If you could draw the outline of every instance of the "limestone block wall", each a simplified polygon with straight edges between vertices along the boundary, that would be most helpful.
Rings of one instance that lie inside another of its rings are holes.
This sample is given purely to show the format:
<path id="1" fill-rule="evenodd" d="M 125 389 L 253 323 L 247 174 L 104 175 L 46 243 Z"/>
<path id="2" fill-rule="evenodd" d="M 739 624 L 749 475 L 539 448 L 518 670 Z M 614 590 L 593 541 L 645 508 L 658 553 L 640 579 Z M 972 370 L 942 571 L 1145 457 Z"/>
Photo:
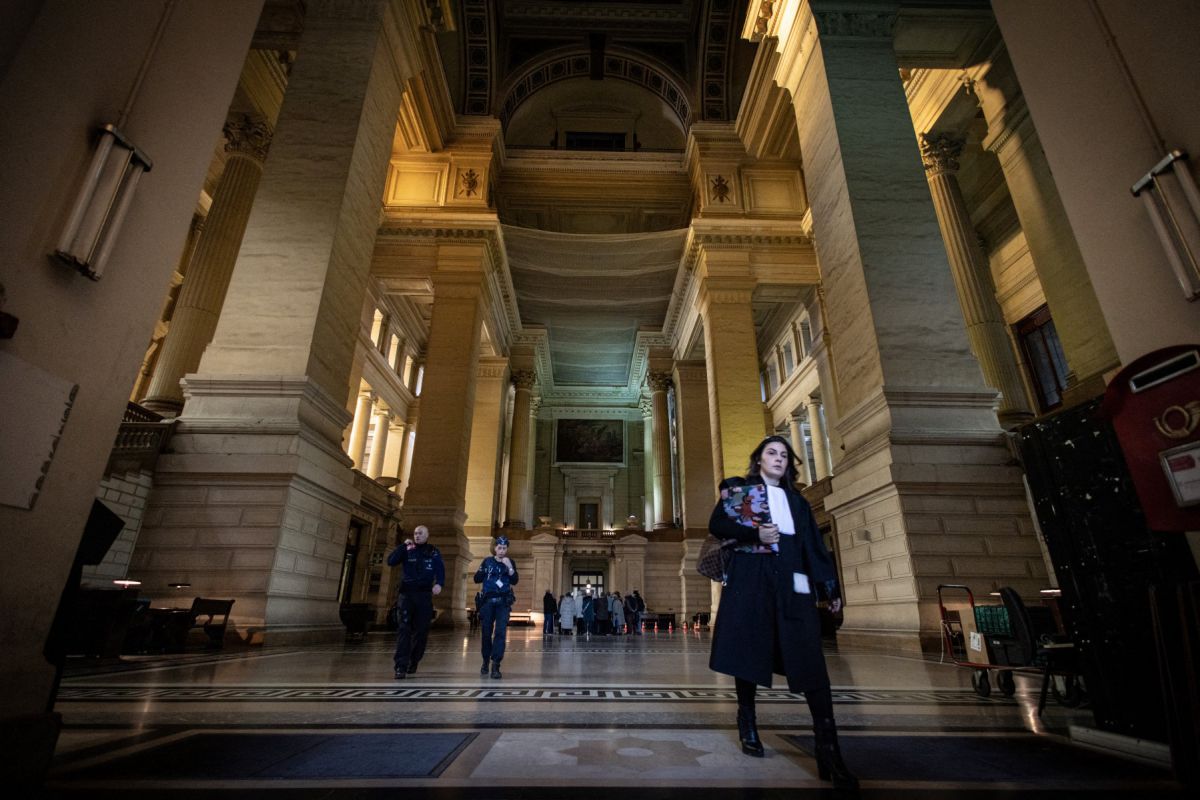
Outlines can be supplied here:
<path id="1" fill-rule="evenodd" d="M 665 613 L 680 613 L 683 609 L 683 599 L 680 582 L 680 565 L 683 552 L 681 543 L 676 537 L 669 541 L 657 541 L 652 533 L 646 548 L 646 556 L 644 568 L 644 586 L 631 586 L 630 590 L 638 588 L 650 611 Z"/>
<path id="2" fill-rule="evenodd" d="M 143 516 L 153 483 L 153 475 L 146 471 L 108 475 L 97 487 L 96 497 L 125 521 L 125 526 L 99 565 L 84 567 L 82 578 L 84 584 L 111 585 L 111 581 L 127 578 L 131 557 L 141 529 Z M 138 576 L 132 576 L 132 580 L 139 580 Z"/>

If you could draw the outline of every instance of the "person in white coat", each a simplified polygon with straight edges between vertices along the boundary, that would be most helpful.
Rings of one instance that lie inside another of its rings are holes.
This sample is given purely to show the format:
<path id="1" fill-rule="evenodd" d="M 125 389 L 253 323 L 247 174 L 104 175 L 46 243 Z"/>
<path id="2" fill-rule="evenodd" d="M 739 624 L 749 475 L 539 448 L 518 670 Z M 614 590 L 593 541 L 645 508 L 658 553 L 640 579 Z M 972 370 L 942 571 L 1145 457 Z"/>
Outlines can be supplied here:
<path id="1" fill-rule="evenodd" d="M 574 631 L 576 611 L 574 596 L 570 594 L 565 594 L 559 604 L 559 614 L 561 631 L 565 634 Z"/>

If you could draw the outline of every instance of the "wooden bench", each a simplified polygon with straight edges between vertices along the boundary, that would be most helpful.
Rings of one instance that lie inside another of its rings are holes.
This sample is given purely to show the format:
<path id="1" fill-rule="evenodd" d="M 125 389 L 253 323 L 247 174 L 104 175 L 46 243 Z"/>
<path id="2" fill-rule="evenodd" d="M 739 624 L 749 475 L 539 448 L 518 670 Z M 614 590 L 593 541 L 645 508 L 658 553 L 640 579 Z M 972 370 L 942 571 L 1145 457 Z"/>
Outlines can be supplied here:
<path id="1" fill-rule="evenodd" d="M 509 624 L 519 624 L 532 625 L 533 621 L 532 612 L 524 611 L 519 612 L 515 611 L 511 611 L 509 617 Z"/>
<path id="2" fill-rule="evenodd" d="M 201 628 L 209 639 L 207 647 L 211 649 L 222 649 L 230 611 L 235 601 L 195 597 L 190 608 L 150 608 L 152 628 L 151 648 L 162 652 L 173 653 L 183 652 L 191 629 Z"/>

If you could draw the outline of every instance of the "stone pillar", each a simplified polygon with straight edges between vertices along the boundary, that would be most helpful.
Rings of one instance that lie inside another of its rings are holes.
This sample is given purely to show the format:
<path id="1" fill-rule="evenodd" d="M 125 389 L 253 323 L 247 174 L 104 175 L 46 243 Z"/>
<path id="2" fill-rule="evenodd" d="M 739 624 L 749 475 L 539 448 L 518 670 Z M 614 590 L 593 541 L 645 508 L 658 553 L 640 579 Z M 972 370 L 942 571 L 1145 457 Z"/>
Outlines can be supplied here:
<path id="1" fill-rule="evenodd" d="M 695 537 L 702 540 L 707 534 L 708 519 L 716 499 L 716 485 L 713 480 L 711 432 L 707 391 L 707 375 L 704 363 L 699 361 L 681 361 L 675 363 L 673 375 L 677 401 L 677 429 L 683 524 L 689 538 Z"/>
<path id="2" fill-rule="evenodd" d="M 650 399 L 644 398 L 639 401 L 639 407 L 642 416 L 643 436 L 643 487 L 644 505 L 643 528 L 647 531 L 652 530 L 656 518 L 654 496 L 654 453 L 652 416 L 653 418 L 653 405 Z"/>
<path id="3" fill-rule="evenodd" d="M 791 414 L 788 420 L 790 436 L 794 450 L 800 462 L 799 475 L 802 482 L 806 485 L 810 485 L 815 482 L 810 471 L 807 449 L 804 439 L 800 416 L 796 414 Z"/>
<path id="4" fill-rule="evenodd" d="M 382 470 L 382 476 L 394 480 L 390 489 L 398 493 L 398 487 L 401 469 L 404 446 L 407 437 L 405 422 L 399 421 L 394 414 L 391 418 L 389 426 L 388 445 Z"/>
<path id="5" fill-rule="evenodd" d="M 834 0 L 806 0 L 763 7 L 765 18 L 748 21 L 747 36 L 757 24 L 780 57 L 773 65 L 775 82 L 789 91 L 794 107 L 824 291 L 823 323 L 828 332 L 833 385 L 820 388 L 836 402 L 843 451 L 824 506 L 836 519 L 847 614 L 838 639 L 891 648 L 939 647 L 940 625 L 936 588 L 939 583 L 966 583 L 988 592 L 997 576 L 1029 592 L 1044 575 L 1017 468 L 1011 467 L 994 409 L 995 391 L 987 387 L 969 344 L 894 53 L 895 6 L 883 3 L 848 6 Z M 808 407 L 814 445 L 825 444 L 816 407 Z M 830 467 L 826 454 L 816 455 L 817 479 Z"/>
<path id="6" fill-rule="evenodd" d="M 648 541 L 646 537 L 636 533 L 631 533 L 619 538 L 614 546 L 615 562 L 614 588 L 626 597 L 635 589 L 640 590 L 645 597 L 645 558 Z"/>
<path id="7" fill-rule="evenodd" d="M 536 373 L 531 370 L 520 370 L 512 372 L 512 381 L 515 388 L 506 512 L 504 526 L 521 529 L 527 527 L 531 522 L 529 512 L 529 487 L 531 422 L 531 393 L 536 381 Z"/>
<path id="8" fill-rule="evenodd" d="M 830 465 L 826 443 L 827 441 L 821 411 L 821 403 L 818 398 L 808 397 L 805 402 L 812 445 L 815 476 L 816 482 L 830 476 Z"/>
<path id="9" fill-rule="evenodd" d="M 418 433 L 417 428 L 417 423 L 419 412 L 419 400 L 410 406 L 408 422 L 406 428 L 406 433 L 400 458 L 399 471 L 398 475 L 400 481 L 397 487 L 397 492 L 403 496 L 406 492 L 411 473 L 412 458 Z"/>
<path id="10" fill-rule="evenodd" d="M 373 479 L 382 475 L 388 440 L 388 436 L 392 415 L 386 404 L 381 401 L 374 409 L 374 416 L 372 446 L 367 466 L 366 474 Z"/>
<path id="11" fill-rule="evenodd" d="M 374 400 L 374 393 L 365 390 L 358 395 L 347 448 L 347 452 L 355 467 L 361 471 L 365 468 L 363 460 L 366 442 L 366 434 L 371 418 L 371 411 Z"/>
<path id="12" fill-rule="evenodd" d="M 674 523 L 673 494 L 671 480 L 671 458 L 669 420 L 667 397 L 667 391 L 670 385 L 670 374 L 663 372 L 652 372 L 647 375 L 647 382 L 651 392 L 653 461 L 654 465 L 653 473 L 654 479 L 653 487 L 655 515 L 654 522 L 654 529 L 672 528 Z"/>
<path id="13" fill-rule="evenodd" d="M 472 412 L 471 433 L 465 501 L 466 523 L 464 530 L 471 542 L 473 553 L 486 553 L 490 548 L 493 530 L 498 515 L 497 476 L 500 466 L 508 382 L 508 359 L 487 357 L 480 360 L 477 369 L 477 380 L 474 407 Z"/>
<path id="14" fill-rule="evenodd" d="M 467 586 L 464 581 L 473 558 L 468 539 L 464 534 L 467 478 L 476 392 L 485 289 L 484 272 L 488 265 L 485 244 L 441 244 L 438 248 L 438 265 L 433 277 L 434 301 L 422 383 L 420 433 L 413 452 L 410 482 L 405 495 L 405 523 L 410 526 L 426 524 L 446 563 L 447 584 L 442 594 L 435 598 L 442 623 L 466 622 Z"/>
<path id="15" fill-rule="evenodd" d="M 987 262 L 974 229 L 956 175 L 963 142 L 945 135 L 931 136 L 921 135 L 921 151 L 931 192 L 972 350 L 980 363 L 986 384 L 1001 392 L 998 416 L 1002 424 L 1011 427 L 1031 419 L 1033 414 L 1029 404 Z"/>
<path id="16" fill-rule="evenodd" d="M 748 253 L 713 251 L 704 249 L 697 270 L 700 281 L 700 310 L 704 325 L 705 349 L 713 455 L 714 476 L 717 483 L 726 475 L 742 474 L 750 454 L 767 432 L 759 385 L 759 363 L 754 322 L 750 303 L 753 287 Z"/>
<path id="17" fill-rule="evenodd" d="M 401 5 L 378 0 L 359 0 L 353 3 L 309 3 L 298 50 L 304 53 L 292 70 L 258 191 L 216 327 L 195 374 L 185 377 L 185 403 L 172 443 L 175 452 L 159 460 L 156 487 L 132 564 L 152 597 L 169 582 L 187 580 L 197 595 L 236 598 L 233 615 L 239 635 L 252 642 L 343 637 L 337 595 L 351 510 L 361 500 L 341 441 L 351 416 L 345 407 L 396 122 L 403 82 L 412 77 L 422 32 L 398 14 Z"/>
<path id="18" fill-rule="evenodd" d="M 998 157 L 1022 229 L 1024 233 L 1070 371 L 1064 401 L 1087 399 L 1104 391 L 1103 373 L 1117 366 L 1118 359 L 1100 306 L 1029 112 L 1006 53 L 998 54 L 986 75 L 974 86 L 988 125 L 988 134 L 983 144 Z"/>
<path id="19" fill-rule="evenodd" d="M 271 132 L 265 120 L 255 115 L 240 115 L 224 125 L 226 164 L 215 192 L 195 254 L 188 268 L 165 341 L 142 405 L 161 414 L 175 416 L 183 407 L 183 395 L 179 383 L 184 375 L 196 371 L 205 348 L 212 339 L 231 278 L 262 174 Z"/>

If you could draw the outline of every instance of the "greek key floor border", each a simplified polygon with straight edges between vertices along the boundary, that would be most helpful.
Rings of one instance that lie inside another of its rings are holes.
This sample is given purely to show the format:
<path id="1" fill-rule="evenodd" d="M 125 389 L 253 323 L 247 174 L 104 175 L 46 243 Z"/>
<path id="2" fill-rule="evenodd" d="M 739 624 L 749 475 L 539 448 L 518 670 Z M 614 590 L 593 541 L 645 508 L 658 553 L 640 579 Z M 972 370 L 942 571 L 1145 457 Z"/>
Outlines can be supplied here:
<path id="1" fill-rule="evenodd" d="M 348 702 L 420 701 L 425 702 L 625 702 L 714 703 L 737 702 L 734 689 L 712 688 L 641 688 L 637 687 L 559 688 L 540 686 L 465 687 L 376 685 L 335 686 L 211 686 L 153 686 L 91 685 L 76 683 L 61 686 L 57 702 L 126 702 L 150 700 L 164 702 Z M 880 689 L 860 690 L 833 689 L 834 703 L 848 705 L 1005 706 L 1017 705 L 1015 698 L 980 697 L 970 690 L 943 690 L 929 691 Z M 760 688 L 756 697 L 759 703 L 805 703 L 803 695 Z"/>

